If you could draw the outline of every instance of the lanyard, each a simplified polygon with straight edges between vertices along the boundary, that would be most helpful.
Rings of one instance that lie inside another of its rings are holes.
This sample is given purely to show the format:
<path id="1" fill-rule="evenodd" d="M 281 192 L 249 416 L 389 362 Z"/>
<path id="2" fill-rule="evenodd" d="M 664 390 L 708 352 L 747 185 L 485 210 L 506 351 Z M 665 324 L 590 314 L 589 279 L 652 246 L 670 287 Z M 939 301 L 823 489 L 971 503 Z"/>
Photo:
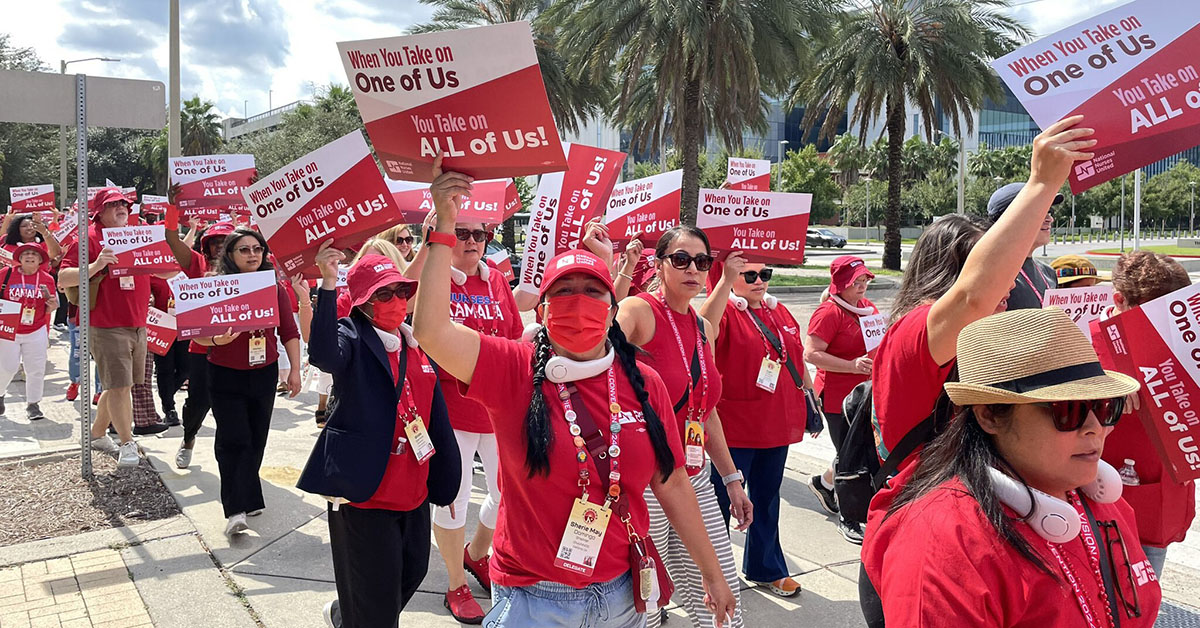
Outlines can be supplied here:
<path id="1" fill-rule="evenodd" d="M 609 408 L 611 418 L 610 427 L 610 445 L 607 452 L 609 457 L 610 471 L 609 477 L 610 485 L 604 507 L 609 509 L 613 503 L 619 500 L 620 492 L 620 456 L 619 435 L 622 429 L 619 421 L 621 409 L 617 400 L 615 378 L 615 365 L 610 365 L 607 371 L 608 394 L 610 403 Z M 582 489 L 582 499 L 588 501 L 588 488 L 590 476 L 588 468 L 588 454 L 581 427 L 576 423 L 577 415 L 573 408 L 571 398 L 564 383 L 556 383 L 557 390 L 564 409 L 564 414 L 577 451 L 576 457 L 579 469 L 579 485 Z"/>
<path id="2" fill-rule="evenodd" d="M 491 310 L 490 315 L 491 330 L 483 330 L 484 322 L 480 317 L 472 316 L 464 318 L 463 322 L 477 331 L 489 334 L 492 336 L 498 336 L 500 332 L 499 325 L 504 316 L 501 308 L 494 295 L 494 291 L 490 281 L 484 280 L 481 273 L 477 276 L 484 282 L 487 287 L 488 302 L 484 309 Z M 470 299 L 472 295 L 465 289 L 466 281 L 462 286 L 456 286 L 462 288 L 464 297 L 468 300 L 464 305 L 470 306 Z M 473 327 L 468 323 L 475 322 L 476 320 L 478 327 Z M 466 279 L 469 281 L 470 277 Z"/>
<path id="3" fill-rule="evenodd" d="M 690 362 L 686 354 L 679 329 L 674 317 L 674 313 L 666 302 L 664 294 L 660 291 L 657 295 L 664 308 L 666 316 L 672 328 L 683 365 L 683 372 L 687 375 L 688 411 L 687 420 L 691 420 L 706 407 L 709 388 L 706 362 L 704 355 L 701 329 L 697 329 L 695 348 L 700 364 L 702 388 L 702 395 L 699 401 L 699 405 L 696 405 L 696 397 L 692 394 L 694 386 L 691 375 Z M 694 320 L 695 316 L 690 305 L 688 305 L 688 315 Z M 695 419 L 703 422 L 706 417 L 700 416 Z"/>
<path id="4" fill-rule="evenodd" d="M 406 377 L 406 373 L 400 373 L 399 377 L 403 378 L 404 383 L 403 390 L 404 398 L 401 400 L 403 404 L 398 404 L 397 413 L 398 418 L 406 425 L 415 421 L 421 421 L 422 417 L 419 415 L 411 388 L 410 378 Z M 403 407 L 407 404 L 407 413 Z"/>
<path id="5" fill-rule="evenodd" d="M 1023 268 L 1020 270 L 1020 274 L 1029 285 L 1030 287 L 1038 296 L 1039 303 L 1044 301 L 1044 290 L 1039 291 L 1037 287 Z"/>
<path id="6" fill-rule="evenodd" d="M 777 339 L 779 339 L 779 358 L 777 362 L 786 362 L 788 359 L 786 345 L 783 338 L 782 330 L 779 325 L 774 325 Z M 755 328 L 763 343 L 765 352 L 765 357 L 770 358 L 771 348 L 766 336 L 756 324 Z M 770 325 L 774 323 L 773 316 L 765 306 L 760 309 L 765 316 L 757 317 L 764 322 L 764 326 Z M 749 316 L 754 317 L 755 315 L 749 308 L 745 311 Z"/>
<path id="7" fill-rule="evenodd" d="M 1057 544 L 1047 541 L 1048 548 L 1059 564 L 1077 600 L 1089 628 L 1104 628 L 1115 626 L 1111 616 L 1109 601 L 1104 587 L 1099 558 L 1099 550 L 1095 536 L 1086 517 L 1080 512 L 1081 526 L 1080 535 L 1088 555 L 1090 565 L 1097 582 L 1100 583 L 1099 595 L 1105 611 L 1103 617 L 1106 621 L 1101 621 L 1101 616 L 1092 607 L 1080 581 L 1058 548 Z M 1078 512 L 1079 506 L 1073 494 L 1068 494 L 1069 500 Z"/>

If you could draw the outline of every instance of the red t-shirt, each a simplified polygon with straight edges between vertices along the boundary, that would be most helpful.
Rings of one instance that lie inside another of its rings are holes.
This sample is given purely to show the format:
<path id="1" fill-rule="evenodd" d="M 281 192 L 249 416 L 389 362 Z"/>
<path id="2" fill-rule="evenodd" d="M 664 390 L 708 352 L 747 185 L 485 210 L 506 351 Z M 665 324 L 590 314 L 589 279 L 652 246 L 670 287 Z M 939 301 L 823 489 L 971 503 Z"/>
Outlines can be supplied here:
<path id="1" fill-rule="evenodd" d="M 462 287 L 451 281 L 450 305 L 450 317 L 454 322 L 462 324 L 485 335 L 492 335 L 513 339 L 520 339 L 523 329 L 523 323 L 510 289 L 501 272 L 492 270 L 486 283 L 479 274 L 467 277 Z M 487 415 L 487 408 L 480 404 L 461 395 L 455 379 L 443 371 L 439 374 L 443 383 L 443 391 L 452 427 L 457 430 L 474 433 L 492 433 L 493 429 Z"/>
<path id="2" fill-rule="evenodd" d="M 774 394 L 755 385 L 763 358 L 768 353 L 773 360 L 781 357 L 764 340 L 752 319 L 751 311 L 739 311 L 732 303 L 728 303 L 721 319 L 716 346 L 716 360 L 723 387 L 718 409 L 726 441 L 730 447 L 764 449 L 784 446 L 802 441 L 807 414 L 806 401 L 802 389 L 796 386 L 786 368 L 781 369 Z M 778 306 L 765 315 L 764 323 L 781 340 L 789 358 L 801 374 L 804 364 L 798 324 L 786 307 Z"/>
<path id="3" fill-rule="evenodd" d="M 1195 514 L 1195 482 L 1176 483 L 1165 469 L 1157 450 L 1137 414 L 1127 414 L 1121 418 L 1105 440 L 1102 458 L 1115 468 L 1120 469 L 1126 459 L 1133 459 L 1140 482 L 1138 486 L 1124 486 L 1122 497 L 1132 508 L 1136 516 L 1141 544 L 1164 548 L 1171 543 L 1183 541 Z M 1110 345 L 1103 337 L 1098 320 L 1091 323 L 1091 336 L 1101 364 L 1107 370 L 1120 371 L 1112 357 Z M 1126 373 L 1132 377 L 1140 379 L 1140 373 Z"/>
<path id="4" fill-rule="evenodd" d="M 427 485 L 429 465 L 419 463 L 410 444 L 402 455 L 390 455 L 381 483 L 370 499 L 361 503 L 352 503 L 355 507 L 398 511 L 411 511 L 425 503 L 428 492 Z M 405 376 L 410 384 L 414 402 L 421 420 L 428 431 L 434 391 L 437 380 L 434 370 L 423 352 L 416 348 L 408 347 Z M 405 422 L 397 412 L 391 450 L 395 452 L 399 437 L 405 436 Z M 387 353 L 393 380 L 397 381 L 399 370 L 399 351 Z M 407 400 L 402 392 L 398 408 L 404 408 L 407 414 Z"/>
<path id="5" fill-rule="evenodd" d="M 1023 522 L 1015 526 L 1058 580 L 1046 574 L 999 537 L 975 501 L 956 478 L 901 509 L 864 540 L 862 559 L 868 575 L 881 597 L 888 626 L 1034 628 L 1087 626 L 1078 600 L 1062 568 L 1045 541 Z M 1131 589 L 1135 586 L 1141 618 L 1128 618 L 1117 600 L 1122 628 L 1153 627 L 1161 601 L 1161 588 L 1138 542 L 1133 513 L 1127 504 L 1120 500 L 1112 504 L 1090 503 L 1097 521 L 1117 521 L 1128 554 L 1132 583 L 1122 575 L 1119 579 L 1130 605 L 1134 601 Z M 1077 539 L 1058 545 L 1059 552 L 1078 580 L 1085 597 L 1094 613 L 1099 613 L 1098 625 L 1106 626 L 1106 609 L 1099 596 L 1104 584 L 1093 569 L 1081 534 Z M 1123 553 L 1114 551 L 1115 567 L 1123 575 L 1126 568 Z M 1093 530 L 1097 543 L 1105 543 L 1102 530 Z"/>
<path id="6" fill-rule="evenodd" d="M 14 267 L 9 275 L 9 269 L 5 269 L 2 276 L 7 277 L 7 291 L 4 297 L 7 300 L 20 303 L 22 311 L 31 306 L 34 310 L 34 318 L 31 324 L 24 324 L 18 323 L 16 334 L 26 334 L 34 332 L 46 326 L 48 321 L 47 301 L 50 298 L 57 299 L 55 282 L 49 273 L 39 270 L 33 275 L 24 275 L 18 268 Z M 41 291 L 43 286 L 48 289 L 49 298 Z"/>
<path id="7" fill-rule="evenodd" d="M 244 331 L 228 344 L 209 347 L 208 356 L 209 362 L 217 365 L 239 370 L 247 370 L 261 368 L 277 362 L 278 356 L 276 333 L 285 344 L 288 340 L 301 338 L 298 327 L 288 307 L 288 295 L 281 283 L 277 283 L 279 326 L 253 331 Z M 266 338 L 266 361 L 253 367 L 249 363 L 249 348 L 250 338 L 258 336 Z"/>
<path id="8" fill-rule="evenodd" d="M 859 320 L 860 316 L 845 309 L 831 299 L 821 304 L 811 317 L 807 333 L 828 343 L 826 353 L 841 359 L 852 361 L 867 354 Z M 870 376 L 862 374 L 834 372 L 818 369 L 814 385 L 815 392 L 821 397 L 824 411 L 833 414 L 843 414 L 843 399 L 859 384 L 868 380 Z M 868 299 L 863 299 L 855 306 L 872 308 L 876 314 L 878 310 Z"/>
<path id="9" fill-rule="evenodd" d="M 696 347 L 699 322 L 693 309 L 683 315 L 673 311 L 653 294 L 643 292 L 635 296 L 647 302 L 654 313 L 655 329 L 652 339 L 642 346 L 643 351 L 638 353 L 637 360 L 653 369 L 661 378 L 666 388 L 672 407 L 682 398 L 692 381 L 690 366 Z M 705 423 L 712 410 L 717 407 L 722 395 L 722 379 L 709 344 L 703 343 L 701 357 L 704 362 L 708 390 L 705 396 L 705 381 L 698 381 L 693 388 L 686 403 L 675 415 L 678 431 L 682 440 L 689 413 L 689 407 L 693 407 L 693 417 Z M 670 322 L 666 316 L 671 316 L 678 328 L 684 350 L 682 354 Z M 691 477 L 701 472 L 701 468 L 687 470 Z"/>
<path id="10" fill-rule="evenodd" d="M 342 287 L 336 288 L 337 299 L 336 301 L 338 318 L 349 316 L 352 310 L 351 302 L 351 298 L 347 287 Z"/>
<path id="11" fill-rule="evenodd" d="M 126 283 L 132 282 L 132 289 L 121 289 L 121 278 L 112 277 L 106 269 L 101 271 L 104 275 L 99 285 L 99 294 L 96 301 L 96 306 L 91 312 L 90 323 L 92 327 L 103 328 L 132 328 L 145 327 L 150 298 L 150 284 L 148 275 L 125 277 Z M 88 263 L 94 262 L 103 248 L 102 239 L 102 228 L 94 223 L 89 229 L 89 256 Z M 67 250 L 62 263 L 62 268 L 79 267 L 79 243 L 73 243 Z M 85 270 L 80 275 L 80 283 L 88 281 Z"/>
<path id="12" fill-rule="evenodd" d="M 549 454 L 550 475 L 529 477 L 526 465 L 525 419 L 532 395 L 531 344 L 481 334 L 480 353 L 467 397 L 491 409 L 490 416 L 497 439 L 504 496 L 500 503 L 490 573 L 493 581 L 508 587 L 526 586 L 548 580 L 577 588 L 614 579 L 629 570 L 629 534 L 614 515 L 610 521 L 593 574 L 589 578 L 553 565 L 575 499 L 581 497 L 576 449 L 555 386 L 547 381 L 542 384 L 553 438 Z M 643 494 L 657 468 L 640 404 L 621 366 L 616 364 L 616 385 L 623 429 L 619 432 L 621 500 L 627 503 L 634 528 L 643 536 L 648 530 L 648 514 Z M 609 401 L 606 372 L 575 383 L 600 431 L 608 438 Z M 652 369 L 643 367 L 641 371 L 650 403 L 660 418 L 671 415 L 671 403 L 661 380 Z M 601 478 L 589 456 L 589 500 L 601 504 L 608 478 Z M 677 468 L 685 461 L 680 438 L 672 421 L 662 420 Z"/>

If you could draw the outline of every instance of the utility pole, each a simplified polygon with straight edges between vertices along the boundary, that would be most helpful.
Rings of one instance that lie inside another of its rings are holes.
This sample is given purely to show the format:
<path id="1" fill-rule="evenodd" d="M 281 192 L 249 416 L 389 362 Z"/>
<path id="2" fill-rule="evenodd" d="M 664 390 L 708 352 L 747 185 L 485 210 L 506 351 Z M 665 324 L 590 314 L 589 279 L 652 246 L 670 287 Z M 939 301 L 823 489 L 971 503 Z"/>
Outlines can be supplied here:
<path id="1" fill-rule="evenodd" d="M 1121 253 L 1125 253 L 1125 236 L 1124 232 L 1125 226 L 1125 206 L 1126 184 L 1127 176 L 1122 174 L 1121 181 L 1122 188 L 1121 197 L 1121 216 L 1120 220 L 1121 244 Z"/>
<path id="2" fill-rule="evenodd" d="M 59 132 L 60 138 L 59 155 L 60 159 L 59 168 L 59 190 L 57 198 L 62 199 L 63 207 L 65 210 L 67 199 L 67 169 L 66 165 L 68 152 L 67 129 L 66 125 L 59 125 Z M 72 60 L 60 60 L 60 74 L 65 74 L 68 65 L 72 63 L 76 63 L 94 60 L 109 62 L 119 62 L 120 59 L 104 57 L 91 57 L 88 58 Z"/>
<path id="3" fill-rule="evenodd" d="M 179 0 L 170 0 L 169 13 L 169 83 L 168 88 L 169 94 L 168 117 L 168 157 L 177 157 L 181 155 L 180 102 L 180 48 L 179 25 Z"/>

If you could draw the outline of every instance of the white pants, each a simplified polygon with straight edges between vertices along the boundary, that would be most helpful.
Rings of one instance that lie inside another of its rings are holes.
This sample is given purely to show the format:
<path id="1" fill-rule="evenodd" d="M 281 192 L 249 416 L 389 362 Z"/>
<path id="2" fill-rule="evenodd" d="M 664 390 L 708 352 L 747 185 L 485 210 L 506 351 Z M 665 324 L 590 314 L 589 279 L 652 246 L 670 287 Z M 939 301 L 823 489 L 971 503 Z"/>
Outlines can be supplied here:
<path id="1" fill-rule="evenodd" d="M 455 429 L 454 434 L 458 444 L 462 467 L 461 474 L 460 488 L 454 503 L 455 515 L 451 516 L 449 507 L 434 507 L 433 523 L 441 528 L 450 530 L 463 528 L 466 523 L 466 514 L 473 486 L 474 455 L 478 453 L 484 468 L 487 490 L 487 495 L 480 509 L 480 523 L 490 529 L 495 529 L 501 495 L 498 486 L 498 467 L 499 463 L 496 438 L 494 434 L 485 434 L 462 431 Z"/>
<path id="2" fill-rule="evenodd" d="M 22 362 L 24 363 L 25 373 L 26 404 L 39 403 L 43 397 L 44 381 L 48 344 L 48 332 L 44 326 L 35 331 L 27 334 L 17 334 L 14 341 L 0 340 L 0 394 L 7 390 Z"/>

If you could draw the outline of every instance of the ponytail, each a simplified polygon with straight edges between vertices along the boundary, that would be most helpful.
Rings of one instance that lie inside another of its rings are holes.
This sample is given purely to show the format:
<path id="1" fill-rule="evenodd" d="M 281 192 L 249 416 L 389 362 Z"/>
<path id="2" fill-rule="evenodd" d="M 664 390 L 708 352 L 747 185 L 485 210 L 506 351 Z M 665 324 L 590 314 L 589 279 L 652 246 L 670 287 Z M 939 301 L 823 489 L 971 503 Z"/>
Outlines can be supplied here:
<path id="1" fill-rule="evenodd" d="M 659 471 L 664 482 L 675 469 L 675 459 L 668 442 L 664 425 L 649 401 L 649 396 L 645 388 L 645 383 L 636 361 L 636 349 L 627 339 L 616 320 L 614 318 L 608 333 L 608 338 L 639 401 Z"/>

